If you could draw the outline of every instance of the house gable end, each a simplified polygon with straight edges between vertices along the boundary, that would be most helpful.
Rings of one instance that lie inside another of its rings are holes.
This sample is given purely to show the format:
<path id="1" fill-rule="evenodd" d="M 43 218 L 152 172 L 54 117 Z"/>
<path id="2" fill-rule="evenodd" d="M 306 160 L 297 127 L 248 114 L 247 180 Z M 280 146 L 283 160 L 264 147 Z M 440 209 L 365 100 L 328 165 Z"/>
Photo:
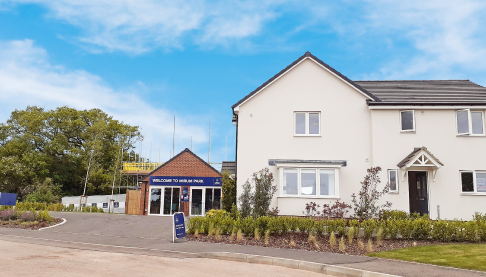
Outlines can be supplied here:
<path id="1" fill-rule="evenodd" d="M 193 152 L 186 148 L 186 149 L 175 156 L 174 157 L 151 172 L 141 181 L 148 182 L 150 176 L 180 176 L 195 177 L 193 176 L 202 177 L 221 177 L 221 173 L 199 157 L 193 153 Z"/>
<path id="2" fill-rule="evenodd" d="M 267 81 L 260 86 L 231 107 L 235 111 L 243 104 L 259 93 L 267 87 L 290 71 L 305 60 L 307 59 L 311 60 L 326 70 L 339 79 L 344 82 L 363 95 L 368 98 L 368 101 L 381 101 L 372 94 L 349 79 L 336 70 L 313 55 L 309 52 L 306 53 Z"/>

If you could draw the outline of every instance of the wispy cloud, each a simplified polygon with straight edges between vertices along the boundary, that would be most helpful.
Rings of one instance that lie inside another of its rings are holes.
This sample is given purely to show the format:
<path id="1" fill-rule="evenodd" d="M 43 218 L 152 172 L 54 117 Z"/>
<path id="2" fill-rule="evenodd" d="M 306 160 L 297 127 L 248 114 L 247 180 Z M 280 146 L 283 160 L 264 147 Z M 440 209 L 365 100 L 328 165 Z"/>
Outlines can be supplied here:
<path id="1" fill-rule="evenodd" d="M 154 107 L 139 97 L 135 91 L 116 91 L 103 81 L 100 77 L 81 70 L 72 70 L 50 63 L 48 55 L 44 49 L 36 46 L 32 40 L 22 40 L 20 41 L 6 41 L 0 42 L 0 91 L 0 102 L 3 103 L 0 113 L 0 121 L 4 123 L 13 109 L 25 109 L 27 105 L 35 105 L 51 109 L 65 105 L 79 109 L 99 108 L 116 119 L 131 125 L 140 126 L 145 138 L 143 144 L 143 152 L 145 157 L 150 157 L 150 147 L 152 144 L 152 159 L 157 159 L 160 146 L 162 140 L 163 146 L 162 160 L 166 160 L 172 148 L 173 118 L 173 111 Z M 182 115 L 177 115 L 176 132 L 176 152 L 181 151 L 183 147 L 190 147 L 191 135 L 196 149 L 200 149 L 205 153 L 207 138 L 207 125 L 203 126 Z M 144 90 L 143 86 L 139 86 L 139 91 Z"/>
<path id="2" fill-rule="evenodd" d="M 276 14 L 275 10 L 282 1 L 217 1 L 195 0 L 191 1 L 129 0 L 118 1 L 106 0 L 19 0 L 6 3 L 29 3 L 42 5 L 48 9 L 47 17 L 56 20 L 61 20 L 80 29 L 81 34 L 74 41 L 94 52 L 119 51 L 135 54 L 139 54 L 155 49 L 169 50 L 182 48 L 188 44 L 195 44 L 206 48 L 223 45 L 234 45 L 237 41 L 257 35 L 261 32 L 267 22 L 275 18 Z"/>
<path id="3" fill-rule="evenodd" d="M 396 58 L 390 60 L 381 68 L 381 73 L 384 77 L 393 79 L 408 78 L 447 78 L 451 76 L 466 77 L 468 76 L 459 76 L 458 72 L 469 74 L 479 71 L 483 73 L 486 69 L 486 63 L 480 61 L 486 61 L 486 33 L 483 28 L 486 24 L 486 3 L 482 1 L 458 1 L 442 0 L 426 1 L 413 0 L 392 3 L 388 1 L 369 1 L 368 13 L 365 20 L 368 31 L 367 36 L 371 33 L 378 33 L 382 36 L 388 36 L 393 40 L 412 45 L 405 55 L 400 55 L 398 46 Z M 481 80 L 486 81 L 486 77 Z"/>

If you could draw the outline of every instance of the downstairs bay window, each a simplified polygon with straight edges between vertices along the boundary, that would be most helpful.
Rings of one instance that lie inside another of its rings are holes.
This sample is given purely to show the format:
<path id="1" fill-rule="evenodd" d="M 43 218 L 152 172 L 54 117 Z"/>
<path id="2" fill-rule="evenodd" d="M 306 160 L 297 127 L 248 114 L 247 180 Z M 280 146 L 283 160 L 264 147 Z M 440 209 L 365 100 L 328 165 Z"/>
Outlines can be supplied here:
<path id="1" fill-rule="evenodd" d="M 334 168 L 281 168 L 281 186 L 280 190 L 282 196 L 310 197 L 323 198 L 331 197 L 333 198 L 338 197 L 338 170 Z"/>

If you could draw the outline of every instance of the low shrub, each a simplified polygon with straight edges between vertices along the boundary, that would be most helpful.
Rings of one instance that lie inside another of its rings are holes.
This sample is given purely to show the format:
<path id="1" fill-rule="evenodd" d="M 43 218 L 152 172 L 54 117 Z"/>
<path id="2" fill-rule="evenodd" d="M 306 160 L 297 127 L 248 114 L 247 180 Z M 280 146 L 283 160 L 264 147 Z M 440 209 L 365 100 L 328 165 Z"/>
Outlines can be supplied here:
<path id="1" fill-rule="evenodd" d="M 20 219 L 23 221 L 34 221 L 36 219 L 36 215 L 35 212 L 29 211 L 25 211 L 27 212 L 23 212 L 20 216 Z"/>
<path id="2" fill-rule="evenodd" d="M 54 219 L 49 213 L 47 210 L 42 210 L 44 211 L 39 211 L 37 214 L 36 219 L 40 221 L 53 222 L 54 220 Z"/>
<path id="3" fill-rule="evenodd" d="M 6 221 L 12 220 L 16 220 L 17 218 L 17 212 L 16 214 L 15 210 L 11 209 L 11 210 L 0 211 L 0 219 Z"/>

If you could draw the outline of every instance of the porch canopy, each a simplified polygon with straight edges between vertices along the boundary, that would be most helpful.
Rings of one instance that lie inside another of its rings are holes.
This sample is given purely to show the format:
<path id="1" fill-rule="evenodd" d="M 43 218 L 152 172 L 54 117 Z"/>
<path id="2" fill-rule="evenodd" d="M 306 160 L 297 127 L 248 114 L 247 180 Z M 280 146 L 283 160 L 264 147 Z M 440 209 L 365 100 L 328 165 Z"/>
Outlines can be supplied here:
<path id="1" fill-rule="evenodd" d="M 433 173 L 433 179 L 435 182 L 436 173 L 438 169 L 444 165 L 444 164 L 437 159 L 426 147 L 417 147 L 408 155 L 400 162 L 396 165 L 402 170 L 403 176 L 402 180 L 404 181 L 407 171 L 412 167 L 417 167 L 427 169 L 431 169 Z"/>

